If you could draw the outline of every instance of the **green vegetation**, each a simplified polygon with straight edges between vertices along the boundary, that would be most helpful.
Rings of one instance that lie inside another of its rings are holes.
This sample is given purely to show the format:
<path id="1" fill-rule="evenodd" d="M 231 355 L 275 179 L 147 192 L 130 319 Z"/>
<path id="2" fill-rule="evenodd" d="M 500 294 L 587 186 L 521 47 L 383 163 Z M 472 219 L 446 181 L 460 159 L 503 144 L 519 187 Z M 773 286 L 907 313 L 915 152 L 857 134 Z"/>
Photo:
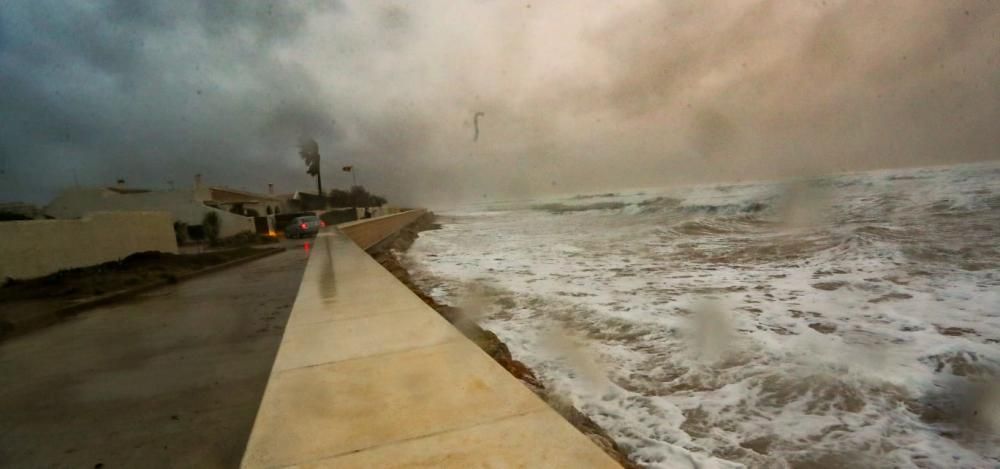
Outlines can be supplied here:
<path id="1" fill-rule="evenodd" d="M 218 216 L 215 212 L 209 211 L 204 216 L 202 222 L 203 231 L 206 239 L 208 239 L 211 244 L 215 244 L 218 240 L 220 232 L 220 226 L 221 224 Z"/>
<path id="2" fill-rule="evenodd" d="M 185 244 L 189 241 L 188 229 L 188 225 L 183 222 L 177 221 L 173 223 L 175 238 L 179 247 Z"/>
<path id="3" fill-rule="evenodd" d="M 301 138 L 299 145 L 299 155 L 303 160 L 307 167 L 307 174 L 316 178 L 317 184 L 317 194 L 323 195 L 321 174 L 320 167 L 320 160 L 321 158 L 318 147 L 318 143 L 313 139 L 309 138 Z"/>
<path id="4" fill-rule="evenodd" d="M 10 212 L 6 211 L 0 211 L 0 221 L 17 221 L 32 220 L 32 218 L 19 213 Z"/>
<path id="5" fill-rule="evenodd" d="M 329 195 L 330 207 L 335 208 L 366 207 L 375 207 L 383 205 L 388 201 L 384 197 L 370 193 L 367 189 L 360 185 L 352 186 L 350 191 L 338 189 L 334 189 L 330 191 Z"/>

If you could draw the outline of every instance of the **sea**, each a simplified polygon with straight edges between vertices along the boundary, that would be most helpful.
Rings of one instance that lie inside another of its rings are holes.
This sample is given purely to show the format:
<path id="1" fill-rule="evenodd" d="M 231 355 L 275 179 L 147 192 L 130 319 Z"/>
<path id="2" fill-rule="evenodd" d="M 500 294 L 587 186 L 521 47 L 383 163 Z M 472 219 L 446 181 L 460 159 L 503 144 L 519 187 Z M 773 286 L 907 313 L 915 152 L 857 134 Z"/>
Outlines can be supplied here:
<path id="1" fill-rule="evenodd" d="M 437 300 L 460 308 L 507 343 L 514 357 L 532 367 L 548 390 L 564 397 L 608 431 L 642 466 L 671 468 L 800 467 L 1000 468 L 1000 162 L 951 166 L 871 171 L 777 181 L 707 184 L 481 203 L 437 212 L 440 229 L 425 232 L 401 258 L 419 286 Z"/>

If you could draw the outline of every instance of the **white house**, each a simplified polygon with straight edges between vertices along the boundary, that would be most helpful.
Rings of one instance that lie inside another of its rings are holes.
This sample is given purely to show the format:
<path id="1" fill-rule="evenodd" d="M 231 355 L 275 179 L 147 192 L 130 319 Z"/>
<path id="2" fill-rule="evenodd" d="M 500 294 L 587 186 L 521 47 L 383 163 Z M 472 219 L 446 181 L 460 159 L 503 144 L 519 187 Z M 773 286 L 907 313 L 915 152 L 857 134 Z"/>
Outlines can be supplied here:
<path id="1" fill-rule="evenodd" d="M 45 214 L 56 219 L 76 219 L 93 212 L 134 211 L 165 211 L 171 213 L 174 221 L 184 223 L 192 227 L 200 227 L 206 213 L 215 212 L 220 222 L 220 237 L 226 237 L 246 231 L 255 232 L 255 226 L 253 218 L 228 211 L 236 204 L 246 204 L 266 210 L 268 203 L 262 200 L 251 200 L 250 193 L 240 192 L 238 196 L 228 189 L 204 187 L 200 186 L 200 178 L 196 178 L 195 188 L 171 190 L 153 190 L 129 188 L 120 183 L 118 187 L 77 188 L 64 191 L 45 207 Z M 278 201 L 274 200 L 271 208 L 278 207 Z M 213 195 L 218 196 L 221 200 L 214 200 Z"/>

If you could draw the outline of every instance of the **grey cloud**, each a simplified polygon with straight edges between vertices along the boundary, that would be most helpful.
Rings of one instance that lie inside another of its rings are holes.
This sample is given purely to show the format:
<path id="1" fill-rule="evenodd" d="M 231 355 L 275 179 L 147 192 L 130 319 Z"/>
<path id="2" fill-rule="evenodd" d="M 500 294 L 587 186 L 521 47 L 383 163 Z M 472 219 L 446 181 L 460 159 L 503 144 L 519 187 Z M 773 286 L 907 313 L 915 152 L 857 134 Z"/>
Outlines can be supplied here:
<path id="1" fill-rule="evenodd" d="M 1000 7 L 996 2 L 876 1 L 626 2 L 551 1 L 528 7 L 510 2 L 273 2 L 203 1 L 157 2 L 112 1 L 80 4 L 22 1 L 0 13 L 0 68 L 5 86 L 0 92 L 0 150 L 9 170 L 1 178 L 0 198 L 43 200 L 78 176 L 82 183 L 107 183 L 120 175 L 140 185 L 158 185 L 203 173 L 214 182 L 260 190 L 268 181 L 285 190 L 312 188 L 293 147 L 303 132 L 318 139 L 329 184 L 347 184 L 338 166 L 354 163 L 363 183 L 401 203 L 435 203 L 496 197 L 745 178 L 767 178 L 827 171 L 996 159 L 1000 145 Z M 472 142 L 472 113 L 485 112 L 479 142 Z"/>
<path id="2" fill-rule="evenodd" d="M 0 96 L 3 123 L 0 141 L 8 168 L 0 198 L 43 201 L 75 178 L 84 184 L 108 183 L 121 175 L 134 184 L 163 187 L 168 179 L 187 184 L 195 173 L 205 173 L 212 182 L 261 188 L 274 177 L 289 180 L 297 171 L 290 158 L 279 159 L 293 147 L 295 135 L 306 130 L 331 135 L 330 106 L 316 101 L 317 83 L 295 64 L 281 65 L 273 55 L 275 45 L 299 33 L 312 10 L 284 3 L 249 6 L 240 2 L 187 2 L 149 3 L 120 1 L 85 5 L 54 2 L 19 3 L 2 18 L 3 46 L 0 53 L 6 85 Z"/>

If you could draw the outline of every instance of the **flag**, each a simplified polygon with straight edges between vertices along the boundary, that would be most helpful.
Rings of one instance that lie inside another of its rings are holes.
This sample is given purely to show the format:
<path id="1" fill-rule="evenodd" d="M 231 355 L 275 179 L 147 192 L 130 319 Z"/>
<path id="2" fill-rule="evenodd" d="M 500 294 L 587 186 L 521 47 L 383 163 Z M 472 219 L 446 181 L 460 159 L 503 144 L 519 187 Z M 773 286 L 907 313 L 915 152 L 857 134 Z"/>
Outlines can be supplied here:
<path id="1" fill-rule="evenodd" d="M 344 166 L 343 165 L 342 170 L 346 172 L 351 172 L 353 167 L 354 166 Z"/>

